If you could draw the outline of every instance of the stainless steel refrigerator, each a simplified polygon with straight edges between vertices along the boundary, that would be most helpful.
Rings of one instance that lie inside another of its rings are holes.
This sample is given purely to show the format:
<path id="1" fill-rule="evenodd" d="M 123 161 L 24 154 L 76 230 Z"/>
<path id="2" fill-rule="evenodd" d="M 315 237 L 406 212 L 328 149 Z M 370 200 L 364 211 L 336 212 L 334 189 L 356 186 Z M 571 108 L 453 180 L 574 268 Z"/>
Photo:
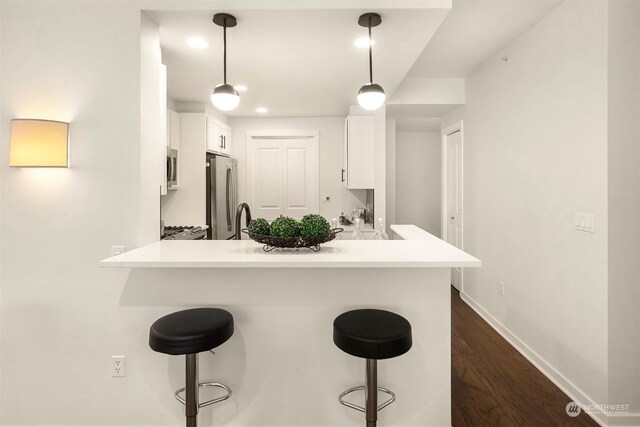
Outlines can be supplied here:
<path id="1" fill-rule="evenodd" d="M 229 157 L 208 153 L 206 155 L 206 215 L 208 228 L 207 233 L 207 239 L 212 240 L 223 240 L 232 239 L 235 234 L 235 212 L 238 204 L 237 185 L 237 161 Z"/>

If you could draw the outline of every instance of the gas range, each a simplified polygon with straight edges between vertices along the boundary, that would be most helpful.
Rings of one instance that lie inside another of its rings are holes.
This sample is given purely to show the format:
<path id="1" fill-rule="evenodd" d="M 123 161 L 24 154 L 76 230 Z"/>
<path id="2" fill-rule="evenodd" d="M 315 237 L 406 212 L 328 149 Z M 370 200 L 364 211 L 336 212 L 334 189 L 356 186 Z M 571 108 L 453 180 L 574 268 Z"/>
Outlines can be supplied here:
<path id="1" fill-rule="evenodd" d="M 164 230 L 164 234 L 161 238 L 161 240 L 202 240 L 206 239 L 206 231 L 208 227 L 194 226 L 165 226 Z"/>

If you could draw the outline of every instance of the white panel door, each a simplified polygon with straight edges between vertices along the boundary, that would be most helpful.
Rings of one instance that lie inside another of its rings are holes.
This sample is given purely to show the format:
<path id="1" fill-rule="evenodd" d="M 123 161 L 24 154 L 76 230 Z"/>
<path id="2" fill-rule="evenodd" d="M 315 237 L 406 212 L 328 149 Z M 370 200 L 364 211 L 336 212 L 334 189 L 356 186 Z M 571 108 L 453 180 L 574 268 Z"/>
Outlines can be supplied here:
<path id="1" fill-rule="evenodd" d="M 319 212 L 319 176 L 317 139 L 311 138 L 290 138 L 286 139 L 270 138 L 252 138 L 248 167 L 250 167 L 248 189 L 249 200 L 253 217 L 261 217 L 271 220 L 281 215 L 289 216 L 299 219 L 306 214 Z"/>
<path id="2" fill-rule="evenodd" d="M 277 218 L 283 211 L 283 147 L 275 146 L 270 140 L 255 140 L 253 146 L 253 199 L 250 205 L 254 216 L 269 219 Z"/>
<path id="3" fill-rule="evenodd" d="M 447 242 L 460 249 L 463 249 L 463 223 L 462 186 L 463 182 L 462 167 L 463 156 L 462 145 L 461 132 L 458 131 L 447 136 L 447 210 Z M 452 285 L 460 291 L 462 270 L 460 267 L 452 268 Z"/>
<path id="4" fill-rule="evenodd" d="M 309 139 L 302 139 L 300 140 L 286 140 L 286 147 L 284 150 L 284 175 L 285 179 L 284 186 L 284 215 L 300 219 L 306 214 L 319 212 L 318 169 L 317 147 L 313 140 Z"/>

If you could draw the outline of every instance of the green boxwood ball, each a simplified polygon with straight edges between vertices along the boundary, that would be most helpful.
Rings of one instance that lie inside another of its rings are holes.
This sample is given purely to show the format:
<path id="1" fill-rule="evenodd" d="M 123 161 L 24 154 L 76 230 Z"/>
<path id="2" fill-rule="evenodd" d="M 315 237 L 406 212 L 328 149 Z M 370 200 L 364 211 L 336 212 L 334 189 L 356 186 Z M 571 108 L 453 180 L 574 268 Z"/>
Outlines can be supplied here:
<path id="1" fill-rule="evenodd" d="M 300 225 L 295 219 L 288 217 L 280 216 L 271 223 L 271 227 L 270 231 L 272 236 L 281 237 L 286 237 L 291 238 L 300 236 Z"/>
<path id="2" fill-rule="evenodd" d="M 262 235 L 269 235 L 271 230 L 270 225 L 266 219 L 262 218 L 256 218 L 251 221 L 248 227 L 249 232 L 253 234 Z"/>
<path id="3" fill-rule="evenodd" d="M 316 214 L 308 214 L 303 217 L 301 221 L 301 226 L 300 235 L 303 237 L 323 237 L 328 235 L 331 229 L 329 222 L 325 218 L 320 215 Z"/>

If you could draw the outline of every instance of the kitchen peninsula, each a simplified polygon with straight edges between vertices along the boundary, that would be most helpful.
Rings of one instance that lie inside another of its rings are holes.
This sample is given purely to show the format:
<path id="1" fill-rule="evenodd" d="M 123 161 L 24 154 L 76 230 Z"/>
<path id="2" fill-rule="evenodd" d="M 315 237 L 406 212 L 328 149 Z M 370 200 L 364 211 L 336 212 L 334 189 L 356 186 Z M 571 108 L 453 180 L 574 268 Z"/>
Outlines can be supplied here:
<path id="1" fill-rule="evenodd" d="M 218 380 L 229 385 L 234 392 L 230 401 L 201 412 L 201 417 L 213 419 L 213 425 L 246 426 L 353 426 L 362 424 L 362 414 L 340 405 L 337 399 L 339 392 L 364 382 L 364 362 L 337 349 L 332 342 L 332 322 L 336 316 L 347 310 L 366 307 L 387 309 L 408 318 L 413 328 L 413 348 L 401 358 L 385 360 L 379 364 L 379 385 L 393 390 L 398 396 L 397 401 L 379 413 L 380 425 L 415 427 L 450 425 L 451 390 L 450 375 L 450 269 L 454 267 L 480 267 L 480 260 L 413 226 L 391 226 L 397 236 L 406 240 L 372 241 L 335 240 L 324 245 L 319 253 L 303 250 L 265 253 L 260 244 L 250 241 L 160 241 L 102 261 L 100 266 L 131 268 L 121 301 L 126 306 L 216 306 L 230 311 L 236 319 L 236 333 L 228 343 L 216 350 L 216 361 L 210 363 L 203 354 L 201 381 Z M 179 413 L 183 408 L 173 400 L 166 378 L 153 387 L 164 387 L 166 393 L 156 390 L 158 398 L 169 411 Z"/>

